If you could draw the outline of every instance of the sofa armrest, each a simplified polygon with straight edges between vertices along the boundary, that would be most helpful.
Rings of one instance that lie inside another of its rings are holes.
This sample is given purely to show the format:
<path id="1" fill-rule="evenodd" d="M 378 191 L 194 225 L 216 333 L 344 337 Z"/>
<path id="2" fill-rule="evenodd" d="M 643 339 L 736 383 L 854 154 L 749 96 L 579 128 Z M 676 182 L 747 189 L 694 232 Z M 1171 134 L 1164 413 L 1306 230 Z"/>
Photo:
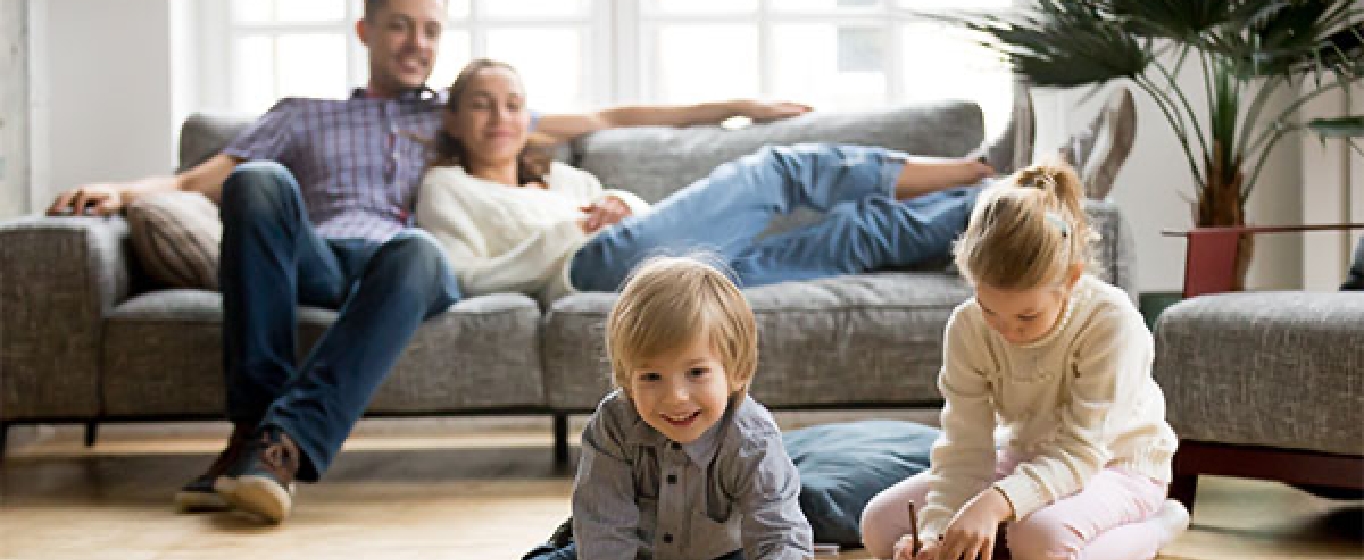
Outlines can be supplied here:
<path id="1" fill-rule="evenodd" d="M 89 417 L 100 413 L 99 391 L 103 317 L 114 306 L 129 297 L 129 256 L 127 248 L 127 227 L 122 218 L 30 216 L 0 223 L 0 373 L 0 418 L 7 420 L 32 418 Z"/>

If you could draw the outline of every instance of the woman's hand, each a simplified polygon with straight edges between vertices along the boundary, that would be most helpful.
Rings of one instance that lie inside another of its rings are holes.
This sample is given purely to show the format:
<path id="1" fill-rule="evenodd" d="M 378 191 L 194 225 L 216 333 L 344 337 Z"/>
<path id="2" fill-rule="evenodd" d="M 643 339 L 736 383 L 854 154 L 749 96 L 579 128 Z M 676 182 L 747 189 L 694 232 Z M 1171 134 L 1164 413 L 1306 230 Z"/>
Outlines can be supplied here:
<path id="1" fill-rule="evenodd" d="M 579 208 L 585 215 L 578 223 L 584 233 L 591 234 L 605 227 L 615 224 L 631 214 L 630 208 L 619 198 L 612 196 L 608 196 L 592 204 Z"/>
<path id="2" fill-rule="evenodd" d="M 1012 515 L 1012 506 L 1002 492 L 992 486 L 978 494 L 963 507 L 949 524 L 941 539 L 936 556 L 936 560 L 974 560 L 978 558 L 985 560 L 991 560 L 1000 523 Z"/>
<path id="3" fill-rule="evenodd" d="M 811 106 L 792 102 L 770 102 L 753 100 L 744 103 L 740 108 L 739 114 L 749 118 L 755 122 L 768 122 L 792 117 L 807 113 L 813 110 Z"/>

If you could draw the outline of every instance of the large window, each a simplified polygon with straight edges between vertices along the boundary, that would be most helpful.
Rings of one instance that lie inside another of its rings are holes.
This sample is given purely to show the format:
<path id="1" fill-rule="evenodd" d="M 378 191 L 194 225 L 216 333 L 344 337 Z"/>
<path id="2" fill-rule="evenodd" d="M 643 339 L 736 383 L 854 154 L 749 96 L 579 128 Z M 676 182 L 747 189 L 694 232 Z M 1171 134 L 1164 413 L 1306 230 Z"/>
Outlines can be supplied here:
<path id="1" fill-rule="evenodd" d="M 963 33 L 915 16 L 914 10 L 1007 9 L 1012 0 L 448 0 L 449 20 L 431 82 L 434 88 L 449 84 L 465 61 L 476 55 L 498 58 L 517 66 L 526 82 L 532 106 L 545 113 L 633 102 L 680 103 L 738 97 L 781 98 L 811 103 L 820 109 L 854 109 L 941 98 L 960 98 L 978 101 L 986 111 L 988 132 L 997 133 L 1007 121 L 1011 98 L 1010 78 L 1002 63 Z M 366 81 L 365 51 L 354 37 L 354 22 L 362 13 L 361 0 L 220 0 L 228 3 L 226 67 L 231 68 L 230 106 L 242 112 L 261 112 L 279 97 L 290 95 L 337 97 Z"/>

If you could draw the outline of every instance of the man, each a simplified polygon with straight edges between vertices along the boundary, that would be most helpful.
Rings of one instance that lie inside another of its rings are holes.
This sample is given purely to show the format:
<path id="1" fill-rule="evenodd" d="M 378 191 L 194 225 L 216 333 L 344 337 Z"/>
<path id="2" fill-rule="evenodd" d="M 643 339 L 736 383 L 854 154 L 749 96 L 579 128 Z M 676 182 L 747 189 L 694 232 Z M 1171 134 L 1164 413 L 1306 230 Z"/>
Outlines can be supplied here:
<path id="1" fill-rule="evenodd" d="M 224 228 L 220 267 L 224 312 L 224 358 L 228 416 L 235 427 L 227 445 L 207 471 L 182 488 L 175 500 L 183 511 L 236 507 L 277 523 L 289 515 L 294 480 L 314 482 L 324 473 L 371 398 L 424 318 L 443 312 L 461 297 L 451 266 L 429 236 L 410 227 L 413 196 L 425 165 L 424 146 L 413 137 L 432 137 L 439 126 L 444 98 L 426 87 L 446 17 L 443 0 L 368 0 L 355 30 L 368 51 L 370 75 L 367 85 L 345 100 L 285 99 L 211 159 L 179 175 L 118 184 L 90 184 L 61 193 L 47 212 L 114 214 L 139 197 L 172 190 L 200 192 L 220 205 Z M 563 140 L 605 127 L 717 121 L 739 114 L 763 121 L 807 112 L 803 106 L 743 101 L 680 107 L 624 107 L 577 115 L 544 115 L 537 120 L 536 131 Z M 300 366 L 294 360 L 296 314 L 299 303 L 338 309 L 339 315 Z"/>

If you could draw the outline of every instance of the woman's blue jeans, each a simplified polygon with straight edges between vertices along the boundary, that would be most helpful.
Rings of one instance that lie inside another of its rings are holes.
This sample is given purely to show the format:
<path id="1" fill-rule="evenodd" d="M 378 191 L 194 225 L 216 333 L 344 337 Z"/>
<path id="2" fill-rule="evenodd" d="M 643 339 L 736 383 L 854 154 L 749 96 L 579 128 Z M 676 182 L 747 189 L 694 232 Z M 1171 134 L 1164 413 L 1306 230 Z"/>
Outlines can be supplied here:
<path id="1" fill-rule="evenodd" d="M 979 189 L 977 185 L 959 187 L 902 201 L 895 198 L 895 185 L 904 164 L 904 154 L 880 148 L 829 144 L 803 144 L 790 147 L 766 147 L 758 152 L 718 167 L 708 176 L 669 196 L 647 214 L 629 217 L 593 236 L 574 256 L 570 273 L 574 288 L 584 291 L 616 291 L 636 265 L 652 256 L 683 254 L 700 250 L 716 253 L 732 270 L 741 286 L 747 287 L 912 266 L 948 258 L 953 241 L 963 231 Z M 804 227 L 760 238 L 774 217 L 790 213 L 801 206 L 822 212 L 822 220 Z"/>

